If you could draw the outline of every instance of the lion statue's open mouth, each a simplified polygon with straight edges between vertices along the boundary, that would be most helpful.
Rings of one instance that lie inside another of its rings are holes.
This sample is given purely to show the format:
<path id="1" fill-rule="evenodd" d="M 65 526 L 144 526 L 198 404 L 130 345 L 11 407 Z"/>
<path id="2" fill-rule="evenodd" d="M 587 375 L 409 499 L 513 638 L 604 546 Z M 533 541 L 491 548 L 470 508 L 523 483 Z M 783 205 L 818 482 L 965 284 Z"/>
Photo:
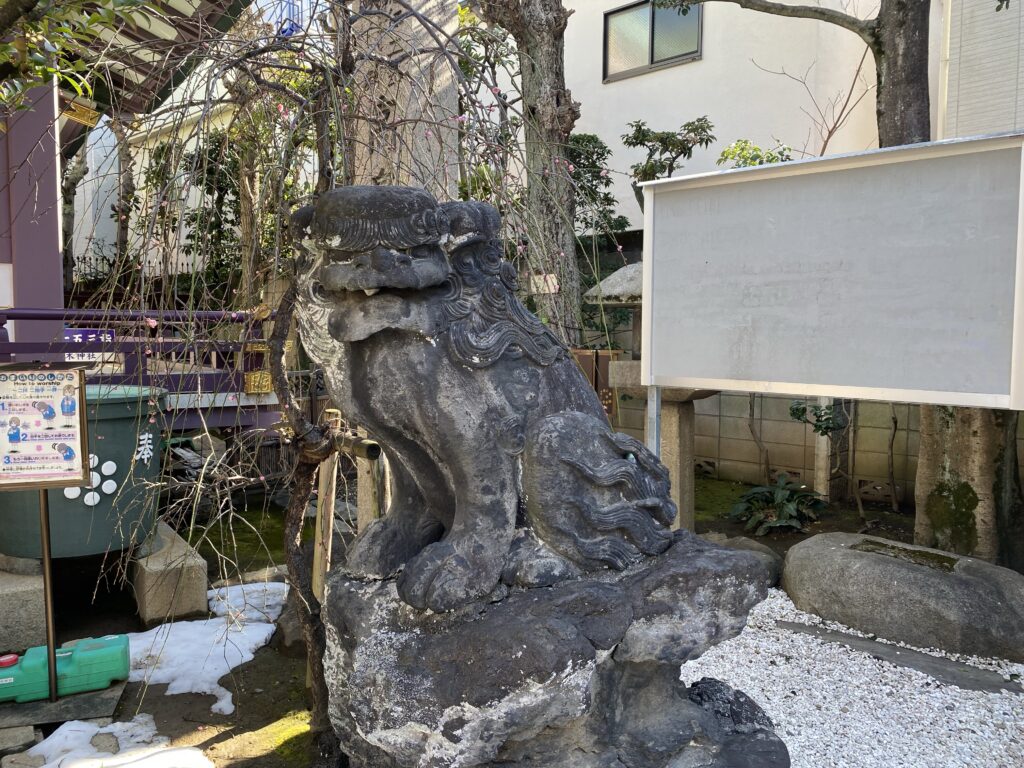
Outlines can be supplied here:
<path id="1" fill-rule="evenodd" d="M 358 575 L 384 577 L 398 573 L 398 593 L 411 606 L 444 612 L 490 592 L 500 583 L 538 587 L 599 568 L 619 568 L 668 548 L 676 509 L 669 497 L 667 469 L 637 440 L 611 430 L 597 397 L 565 347 L 516 297 L 515 268 L 502 258 L 497 210 L 482 202 L 437 203 L 422 189 L 359 186 L 335 189 L 293 215 L 292 228 L 297 244 L 299 296 L 296 306 L 304 347 L 323 369 L 329 392 L 349 420 L 362 426 L 384 447 L 392 473 L 391 505 L 386 515 L 361 532 L 347 553 L 346 568 Z"/>

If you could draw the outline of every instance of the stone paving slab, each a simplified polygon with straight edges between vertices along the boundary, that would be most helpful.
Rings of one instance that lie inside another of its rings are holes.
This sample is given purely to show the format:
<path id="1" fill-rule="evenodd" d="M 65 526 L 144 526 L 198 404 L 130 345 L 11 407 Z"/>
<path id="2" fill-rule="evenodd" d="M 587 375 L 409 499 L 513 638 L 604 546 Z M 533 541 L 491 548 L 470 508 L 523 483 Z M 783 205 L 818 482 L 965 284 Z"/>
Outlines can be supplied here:
<path id="1" fill-rule="evenodd" d="M 11 753 L 20 752 L 27 749 L 35 744 L 35 729 L 30 725 L 24 725 L 7 728 L 0 728 L 0 755 L 6 755 Z"/>
<path id="2" fill-rule="evenodd" d="M 51 702 L 47 699 L 22 703 L 9 702 L 0 705 L 0 729 L 26 725 L 39 725 L 53 723 L 61 723 L 73 720 L 83 720 L 112 716 L 124 690 L 126 682 L 119 682 L 104 690 L 77 694 L 61 698 L 56 702 Z"/>
<path id="3" fill-rule="evenodd" d="M 815 636 L 827 642 L 839 643 L 893 664 L 917 670 L 943 683 L 964 689 L 998 693 L 1004 691 L 1024 694 L 1024 688 L 1019 682 L 1008 681 L 1001 675 L 993 671 L 980 669 L 963 663 L 890 644 L 817 626 L 778 620 L 775 625 L 786 630 Z"/>

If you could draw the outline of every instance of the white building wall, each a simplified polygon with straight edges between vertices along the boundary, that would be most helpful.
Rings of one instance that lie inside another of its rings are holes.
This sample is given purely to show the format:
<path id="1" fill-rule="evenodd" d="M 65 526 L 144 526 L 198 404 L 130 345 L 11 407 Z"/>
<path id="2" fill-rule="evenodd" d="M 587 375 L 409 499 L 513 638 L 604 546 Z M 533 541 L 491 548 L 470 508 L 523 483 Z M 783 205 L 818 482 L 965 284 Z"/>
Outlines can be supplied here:
<path id="1" fill-rule="evenodd" d="M 88 172 L 78 186 L 75 198 L 75 220 L 73 229 L 72 244 L 77 277 L 92 277 L 106 273 L 104 257 L 111 257 L 116 248 L 117 228 L 112 216 L 112 206 L 116 205 L 118 192 L 118 164 L 115 138 L 107 125 L 108 119 L 103 116 L 95 128 L 87 133 L 85 149 Z"/>
<path id="2" fill-rule="evenodd" d="M 987 0 L 952 0 L 946 29 L 948 35 L 944 51 L 948 58 L 947 98 L 942 123 L 943 135 L 948 138 L 1024 129 L 1024 6 L 1019 2 L 1012 3 L 1002 11 L 995 12 L 995 4 Z"/>
<path id="3" fill-rule="evenodd" d="M 566 6 L 574 10 L 566 32 L 566 79 L 574 99 L 582 104 L 576 131 L 598 134 L 614 152 L 612 163 L 616 181 L 614 191 L 633 228 L 640 228 L 641 216 L 629 185 L 628 166 L 643 159 L 642 151 L 624 149 L 620 139 L 630 120 L 644 119 L 653 130 L 673 130 L 686 121 L 706 114 L 713 123 L 718 141 L 706 150 L 697 150 L 677 175 L 714 170 L 721 150 L 736 139 L 747 138 L 762 146 L 774 146 L 776 139 L 801 153 L 820 154 L 821 141 L 808 114 L 815 112 L 814 99 L 822 106 L 849 90 L 865 45 L 854 33 L 819 21 L 777 17 L 739 8 L 729 3 L 705 3 L 701 59 L 603 84 L 603 14 L 624 5 L 623 0 L 566 0 Z M 828 154 L 865 150 L 877 146 L 874 94 L 875 70 L 870 53 L 854 90 L 858 95 L 867 87 L 871 90 L 828 146 Z M 937 60 L 941 33 L 941 3 L 933 3 L 933 61 Z M 801 77 L 806 74 L 807 87 L 786 77 L 763 70 L 782 71 Z M 857 11 L 856 2 L 843 4 L 844 10 Z M 865 16 L 875 11 L 863 2 Z"/>

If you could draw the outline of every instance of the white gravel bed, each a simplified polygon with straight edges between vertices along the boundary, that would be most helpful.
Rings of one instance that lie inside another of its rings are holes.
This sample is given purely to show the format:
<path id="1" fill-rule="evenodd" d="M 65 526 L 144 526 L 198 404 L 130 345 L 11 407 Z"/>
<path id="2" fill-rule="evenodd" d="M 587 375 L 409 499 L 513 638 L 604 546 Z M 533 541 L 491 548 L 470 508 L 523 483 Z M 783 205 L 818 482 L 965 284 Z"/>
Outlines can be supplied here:
<path id="1" fill-rule="evenodd" d="M 776 620 L 816 624 L 852 634 L 861 634 L 842 626 L 799 612 L 782 590 L 771 590 L 768 598 L 752 610 L 746 629 L 737 637 L 715 646 L 701 657 L 682 666 L 681 679 L 688 684 L 706 676 L 719 679 L 751 696 L 774 721 L 777 731 L 789 748 L 794 768 L 1019 768 L 1024 767 L 1024 694 L 970 691 L 941 683 L 927 675 L 815 637 L 777 628 Z M 925 649 L 918 649 L 1002 673 L 1007 679 L 1024 673 L 1024 666 L 997 659 L 982 660 Z"/>

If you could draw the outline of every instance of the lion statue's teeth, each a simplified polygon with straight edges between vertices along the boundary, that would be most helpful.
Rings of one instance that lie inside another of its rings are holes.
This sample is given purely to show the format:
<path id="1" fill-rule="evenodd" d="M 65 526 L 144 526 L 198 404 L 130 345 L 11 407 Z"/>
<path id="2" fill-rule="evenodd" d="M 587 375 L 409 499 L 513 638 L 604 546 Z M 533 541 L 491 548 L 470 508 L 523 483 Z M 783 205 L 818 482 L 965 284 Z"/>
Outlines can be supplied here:
<path id="1" fill-rule="evenodd" d="M 365 294 L 368 296 L 372 296 L 378 293 L 380 289 L 379 288 L 375 288 L 371 289 L 367 288 L 369 289 L 364 289 Z"/>

